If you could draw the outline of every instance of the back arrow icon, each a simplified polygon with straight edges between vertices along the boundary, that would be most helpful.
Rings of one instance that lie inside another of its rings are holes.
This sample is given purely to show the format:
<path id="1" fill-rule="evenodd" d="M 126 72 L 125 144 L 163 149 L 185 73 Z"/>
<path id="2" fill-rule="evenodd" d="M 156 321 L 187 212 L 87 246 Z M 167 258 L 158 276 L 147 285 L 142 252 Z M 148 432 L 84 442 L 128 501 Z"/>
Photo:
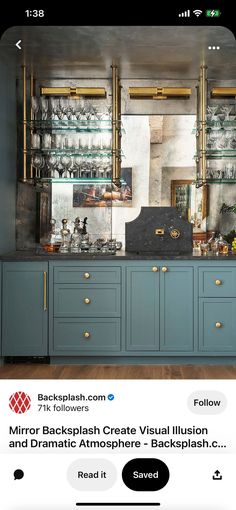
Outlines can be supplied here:
<path id="1" fill-rule="evenodd" d="M 21 41 L 20 39 L 15 45 L 20 51 L 22 49 L 20 45 Z"/>

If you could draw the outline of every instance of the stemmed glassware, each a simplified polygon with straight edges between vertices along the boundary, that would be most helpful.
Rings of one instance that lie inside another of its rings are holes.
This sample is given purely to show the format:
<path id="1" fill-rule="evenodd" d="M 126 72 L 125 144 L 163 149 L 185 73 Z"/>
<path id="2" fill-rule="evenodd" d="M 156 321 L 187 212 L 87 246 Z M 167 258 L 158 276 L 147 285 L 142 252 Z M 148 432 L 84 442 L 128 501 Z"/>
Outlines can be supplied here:
<path id="1" fill-rule="evenodd" d="M 39 153 L 35 154 L 34 153 L 32 160 L 32 164 L 36 171 L 36 178 L 40 178 L 41 176 L 41 172 L 43 168 L 45 163 L 44 160 L 43 155 Z"/>
<path id="2" fill-rule="evenodd" d="M 40 105 L 42 116 L 42 120 L 47 120 L 48 116 L 49 104 L 47 98 L 43 97 L 40 97 Z"/>
<path id="3" fill-rule="evenodd" d="M 35 120 L 37 119 L 37 114 L 39 111 L 39 104 L 38 97 L 34 96 L 31 99 L 31 106 L 33 114 L 34 121 Z"/>
<path id="4" fill-rule="evenodd" d="M 217 118 L 216 111 L 218 110 L 218 106 L 209 106 L 207 107 L 207 111 L 209 118 L 209 119 L 211 122 L 217 120 Z"/>
<path id="5" fill-rule="evenodd" d="M 57 171 L 60 178 L 65 177 L 75 178 L 79 177 L 86 178 L 98 178 L 110 177 L 111 173 L 111 133 L 107 131 L 107 124 L 110 120 L 112 115 L 112 105 L 98 107 L 97 102 L 82 99 L 76 100 L 64 96 L 60 97 L 52 96 L 48 98 L 44 96 L 38 97 L 34 96 L 30 99 L 34 121 L 43 121 L 40 126 L 33 126 L 31 139 L 32 159 L 32 164 L 35 169 L 35 174 L 38 179 L 44 175 L 53 179 Z M 216 108 L 211 114 L 213 119 Z"/>
<path id="6" fill-rule="evenodd" d="M 67 172 L 72 165 L 72 160 L 71 156 L 67 155 L 62 155 L 60 159 L 60 161 L 62 166 L 62 170 L 60 170 L 59 175 L 61 178 L 63 174 L 65 172 L 66 177 L 67 176 Z"/>
<path id="7" fill-rule="evenodd" d="M 58 164 L 58 157 L 54 155 L 51 154 L 47 156 L 47 160 L 46 161 L 47 167 L 49 171 L 49 177 L 54 178 L 55 176 L 55 169 Z"/>
<path id="8" fill-rule="evenodd" d="M 57 98 L 53 97 L 51 97 L 50 100 L 50 105 L 51 119 L 54 120 L 58 120 L 58 104 L 59 100 Z"/>
<path id="9" fill-rule="evenodd" d="M 225 121 L 229 121 L 230 119 L 230 113 L 232 110 L 232 106 L 230 105 L 225 105 L 221 107 L 221 111 L 224 113 L 224 119 Z"/>

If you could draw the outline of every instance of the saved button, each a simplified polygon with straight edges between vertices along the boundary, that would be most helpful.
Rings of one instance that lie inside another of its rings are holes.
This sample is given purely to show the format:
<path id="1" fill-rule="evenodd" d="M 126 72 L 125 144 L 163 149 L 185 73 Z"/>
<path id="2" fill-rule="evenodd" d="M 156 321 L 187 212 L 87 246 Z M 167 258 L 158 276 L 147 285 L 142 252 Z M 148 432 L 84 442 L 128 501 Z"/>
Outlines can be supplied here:
<path id="1" fill-rule="evenodd" d="M 156 491 L 161 489 L 167 484 L 170 475 L 169 470 L 166 464 L 162 461 L 158 459 L 152 458 L 137 458 L 130 461 L 125 465 L 122 471 L 122 477 L 123 481 L 128 488 L 134 491 Z"/>

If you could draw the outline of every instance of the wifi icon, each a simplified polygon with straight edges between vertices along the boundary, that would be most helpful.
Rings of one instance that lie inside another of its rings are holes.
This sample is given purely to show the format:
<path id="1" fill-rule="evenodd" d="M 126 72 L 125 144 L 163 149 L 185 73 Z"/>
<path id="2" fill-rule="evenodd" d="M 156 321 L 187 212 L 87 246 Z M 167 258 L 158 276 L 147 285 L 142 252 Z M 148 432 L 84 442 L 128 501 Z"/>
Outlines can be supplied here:
<path id="1" fill-rule="evenodd" d="M 194 10 L 193 12 L 198 18 L 202 13 L 204 11 L 198 10 Z"/>

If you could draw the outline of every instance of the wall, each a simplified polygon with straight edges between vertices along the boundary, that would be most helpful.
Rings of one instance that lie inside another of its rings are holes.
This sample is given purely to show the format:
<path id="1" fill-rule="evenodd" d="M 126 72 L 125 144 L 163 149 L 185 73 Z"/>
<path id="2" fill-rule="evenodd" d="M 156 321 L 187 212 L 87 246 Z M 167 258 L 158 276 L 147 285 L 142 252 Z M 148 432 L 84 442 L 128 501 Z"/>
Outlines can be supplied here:
<path id="1" fill-rule="evenodd" d="M 0 124 L 1 128 L 0 145 L 0 211 L 1 225 L 0 248 L 0 254 L 15 249 L 15 211 L 16 189 L 16 87 L 14 71 L 9 62 L 7 64 L 1 61 L 0 64 Z"/>

